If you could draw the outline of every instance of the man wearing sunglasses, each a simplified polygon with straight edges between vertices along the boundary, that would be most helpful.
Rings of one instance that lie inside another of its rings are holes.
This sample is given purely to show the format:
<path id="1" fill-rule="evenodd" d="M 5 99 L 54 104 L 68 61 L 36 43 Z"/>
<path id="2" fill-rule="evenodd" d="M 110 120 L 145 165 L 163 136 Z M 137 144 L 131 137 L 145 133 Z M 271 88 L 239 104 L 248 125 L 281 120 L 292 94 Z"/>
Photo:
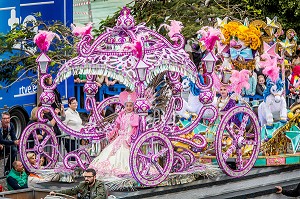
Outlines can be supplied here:
<path id="1" fill-rule="evenodd" d="M 77 199 L 106 199 L 107 197 L 106 189 L 105 188 L 104 183 L 96 179 L 96 171 L 93 169 L 88 169 L 83 173 L 84 181 L 80 183 L 76 186 L 72 188 L 59 191 L 55 192 L 54 191 L 50 192 L 50 195 L 55 195 L 58 193 L 64 194 L 72 196 L 77 195 Z"/>

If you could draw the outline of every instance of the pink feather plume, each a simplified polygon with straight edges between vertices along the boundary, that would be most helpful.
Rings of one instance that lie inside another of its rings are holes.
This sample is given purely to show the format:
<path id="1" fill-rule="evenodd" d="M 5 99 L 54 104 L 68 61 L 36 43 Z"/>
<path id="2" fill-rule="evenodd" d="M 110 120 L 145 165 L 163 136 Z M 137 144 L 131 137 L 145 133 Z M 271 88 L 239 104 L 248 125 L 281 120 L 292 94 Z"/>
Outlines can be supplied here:
<path id="1" fill-rule="evenodd" d="M 275 83 L 279 76 L 279 70 L 280 70 L 277 66 L 277 59 L 276 57 L 272 58 L 268 53 L 265 53 L 261 55 L 261 57 L 263 60 L 264 61 L 260 61 L 260 64 L 261 68 L 264 68 L 263 73 L 264 74 L 267 76 Z"/>
<path id="2" fill-rule="evenodd" d="M 143 55 L 143 50 L 142 45 L 141 36 L 138 36 L 136 40 L 132 43 L 128 43 L 124 44 L 121 46 L 120 50 L 131 51 L 132 51 L 135 56 L 139 59 L 141 59 Z"/>
<path id="3" fill-rule="evenodd" d="M 205 46 L 208 51 L 212 51 L 213 47 L 214 48 L 216 41 L 220 40 L 220 36 L 221 34 L 220 30 L 210 27 L 206 26 L 204 27 L 202 27 L 197 33 L 197 34 L 201 34 L 202 37 L 201 37 L 200 41 L 204 41 Z"/>
<path id="4" fill-rule="evenodd" d="M 272 65 L 265 67 L 266 68 L 262 71 L 263 73 L 264 74 L 270 78 L 273 82 L 277 82 L 276 81 L 279 77 L 279 71 L 280 69 L 275 65 Z"/>
<path id="5" fill-rule="evenodd" d="M 168 35 L 172 41 L 177 41 L 178 39 L 178 37 L 173 37 L 175 34 L 180 33 L 183 27 L 184 27 L 182 23 L 182 22 L 174 20 L 168 20 L 170 21 L 170 25 L 165 24 L 161 24 L 158 30 L 158 32 L 161 27 L 162 27 L 166 28 L 169 32 Z"/>
<path id="6" fill-rule="evenodd" d="M 73 35 L 78 37 L 82 37 L 86 35 L 91 34 L 92 27 L 92 23 L 88 23 L 86 26 L 82 27 L 78 27 L 72 24 L 71 25 L 72 33 Z"/>
<path id="7" fill-rule="evenodd" d="M 232 75 L 230 79 L 231 83 L 233 86 L 233 91 L 240 94 L 243 88 L 249 89 L 250 87 L 250 85 L 248 81 L 249 79 L 249 71 L 244 69 L 240 71 L 234 70 L 232 71 Z"/>
<path id="8" fill-rule="evenodd" d="M 40 30 L 38 34 L 36 34 L 33 40 L 34 40 L 34 42 L 42 52 L 44 52 L 48 51 L 49 48 L 52 41 L 55 37 L 59 39 L 60 40 L 59 36 L 57 34 L 50 31 L 46 31 Z"/>

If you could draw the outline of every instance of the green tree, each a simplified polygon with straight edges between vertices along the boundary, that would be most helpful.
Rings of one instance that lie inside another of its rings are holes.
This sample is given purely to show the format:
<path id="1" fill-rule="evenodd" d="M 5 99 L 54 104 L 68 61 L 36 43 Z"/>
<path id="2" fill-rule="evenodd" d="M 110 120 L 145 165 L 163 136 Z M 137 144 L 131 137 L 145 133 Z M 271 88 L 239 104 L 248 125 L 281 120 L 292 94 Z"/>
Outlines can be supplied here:
<path id="1" fill-rule="evenodd" d="M 290 29 L 294 29 L 298 34 L 300 31 L 300 25 L 299 21 L 300 13 L 300 1 L 296 0 L 245 0 L 245 1 L 248 5 L 252 5 L 253 6 L 248 6 L 249 10 L 259 10 L 259 12 L 258 13 L 254 12 L 254 17 L 255 17 L 263 19 L 267 16 L 270 18 L 277 16 L 278 20 L 281 24 L 284 30 Z"/>
<path id="2" fill-rule="evenodd" d="M 14 83 L 17 79 L 21 72 L 22 74 L 20 78 L 25 78 L 28 72 L 36 72 L 37 66 L 36 59 L 40 53 L 33 41 L 33 39 L 36 34 L 37 27 L 41 30 L 45 30 L 55 32 L 60 36 L 60 40 L 56 39 L 51 45 L 50 49 L 47 53 L 52 60 L 49 66 L 50 72 L 54 67 L 60 67 L 64 62 L 72 57 L 76 56 L 76 50 L 74 47 L 72 42 L 73 38 L 71 31 L 68 27 L 64 26 L 61 22 L 55 21 L 50 22 L 52 23 L 47 23 L 40 20 L 36 20 L 38 21 L 29 22 L 25 25 L 17 24 L 11 31 L 4 35 L 0 35 L 0 55 L 3 59 L 3 57 L 8 57 L 0 61 L 0 81 L 5 81 L 9 86 Z M 36 79 L 32 80 L 36 82 Z"/>
<path id="3" fill-rule="evenodd" d="M 193 37 L 197 31 L 206 25 L 214 25 L 217 17 L 221 18 L 228 17 L 232 20 L 237 20 L 242 21 L 247 17 L 251 21 L 255 19 L 260 19 L 266 22 L 266 17 L 273 19 L 274 15 L 278 17 L 278 21 L 282 24 L 284 31 L 290 28 L 294 28 L 298 33 L 300 29 L 300 24 L 296 22 L 300 14 L 300 1 L 296 0 L 289 0 L 285 1 L 281 0 L 207 0 L 174 0 L 170 1 L 164 0 L 139 0 L 126 5 L 131 9 L 132 13 L 131 14 L 135 17 L 136 23 L 146 22 L 146 26 L 153 28 L 157 28 L 161 24 L 167 22 L 166 19 L 182 21 L 184 27 L 182 33 L 187 39 Z M 120 11 L 117 11 L 114 15 L 101 22 L 97 34 L 101 33 L 106 27 L 113 27 Z"/>

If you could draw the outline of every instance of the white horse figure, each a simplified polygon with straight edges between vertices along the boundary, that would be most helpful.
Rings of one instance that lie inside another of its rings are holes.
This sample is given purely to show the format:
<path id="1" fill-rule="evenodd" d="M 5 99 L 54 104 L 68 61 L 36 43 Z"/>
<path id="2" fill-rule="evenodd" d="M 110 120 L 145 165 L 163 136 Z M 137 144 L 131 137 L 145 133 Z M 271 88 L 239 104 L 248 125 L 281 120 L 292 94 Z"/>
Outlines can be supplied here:
<path id="1" fill-rule="evenodd" d="M 287 120 L 287 112 L 285 96 L 283 95 L 284 91 L 284 85 L 281 79 L 277 79 L 276 83 L 273 82 L 269 79 L 267 79 L 267 83 L 266 88 L 263 94 L 264 98 L 264 101 L 259 105 L 258 109 L 258 113 L 259 119 L 261 126 L 266 125 L 267 128 L 272 128 L 274 120 L 284 122 L 288 121 Z"/>
<path id="2" fill-rule="evenodd" d="M 200 111 L 203 105 L 199 100 L 200 89 L 196 87 L 195 83 L 194 83 L 188 79 L 190 78 L 184 77 L 183 78 L 182 85 L 184 93 L 185 92 L 189 92 L 188 99 L 188 101 L 186 101 L 183 97 L 183 106 L 181 110 L 180 111 L 176 111 L 177 114 L 182 117 L 187 119 L 190 118 L 192 112 L 198 114 Z"/>

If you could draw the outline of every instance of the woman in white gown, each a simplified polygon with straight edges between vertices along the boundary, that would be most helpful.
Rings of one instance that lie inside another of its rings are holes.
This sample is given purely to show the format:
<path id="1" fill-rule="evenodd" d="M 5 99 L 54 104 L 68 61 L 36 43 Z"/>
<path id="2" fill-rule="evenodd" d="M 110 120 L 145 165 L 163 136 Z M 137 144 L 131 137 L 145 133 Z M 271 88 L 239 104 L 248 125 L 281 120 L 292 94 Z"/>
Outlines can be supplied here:
<path id="1" fill-rule="evenodd" d="M 95 169 L 98 177 L 111 177 L 115 176 L 118 177 L 130 174 L 129 161 L 130 151 L 131 137 L 137 133 L 139 122 L 139 116 L 134 113 L 134 104 L 136 100 L 136 92 L 131 92 L 123 91 L 119 97 L 121 103 L 125 106 L 125 110 L 122 110 L 119 114 L 115 122 L 116 126 L 113 131 L 107 134 L 108 139 L 112 142 L 100 153 L 100 155 L 94 159 L 91 163 L 89 167 Z"/>

